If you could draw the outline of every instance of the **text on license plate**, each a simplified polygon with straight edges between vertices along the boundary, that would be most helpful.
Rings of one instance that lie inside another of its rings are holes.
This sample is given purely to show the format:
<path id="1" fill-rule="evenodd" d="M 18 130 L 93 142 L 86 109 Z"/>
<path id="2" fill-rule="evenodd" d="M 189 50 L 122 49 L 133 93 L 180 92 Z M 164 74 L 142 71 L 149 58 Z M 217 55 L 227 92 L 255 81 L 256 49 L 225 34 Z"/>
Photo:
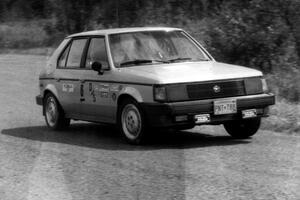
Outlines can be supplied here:
<path id="1" fill-rule="evenodd" d="M 214 101 L 214 113 L 215 115 L 219 115 L 228 114 L 237 113 L 237 107 L 236 100 L 232 99 L 228 100 L 226 100 Z"/>

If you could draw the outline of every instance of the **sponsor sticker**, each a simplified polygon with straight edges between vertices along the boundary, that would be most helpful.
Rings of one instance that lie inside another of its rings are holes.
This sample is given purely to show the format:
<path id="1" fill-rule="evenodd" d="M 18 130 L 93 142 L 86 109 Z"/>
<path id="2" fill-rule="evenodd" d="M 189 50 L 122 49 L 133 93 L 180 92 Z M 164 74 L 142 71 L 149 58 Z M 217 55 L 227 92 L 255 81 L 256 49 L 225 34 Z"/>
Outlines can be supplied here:
<path id="1" fill-rule="evenodd" d="M 94 90 L 97 94 L 100 94 L 102 92 L 109 92 L 109 88 L 104 88 L 102 87 L 98 88 L 100 87 L 95 87 Z"/>
<path id="2" fill-rule="evenodd" d="M 112 93 L 112 100 L 115 101 L 116 101 L 117 96 L 116 93 Z"/>
<path id="3" fill-rule="evenodd" d="M 111 85 L 110 90 L 112 92 L 119 92 L 120 88 L 120 86 L 118 85 Z"/>
<path id="4" fill-rule="evenodd" d="M 101 92 L 100 95 L 102 98 L 108 98 L 109 97 L 108 92 Z"/>
<path id="5" fill-rule="evenodd" d="M 66 84 L 66 83 L 62 85 L 62 91 L 65 92 L 70 92 L 70 93 L 74 92 L 74 84 Z"/>

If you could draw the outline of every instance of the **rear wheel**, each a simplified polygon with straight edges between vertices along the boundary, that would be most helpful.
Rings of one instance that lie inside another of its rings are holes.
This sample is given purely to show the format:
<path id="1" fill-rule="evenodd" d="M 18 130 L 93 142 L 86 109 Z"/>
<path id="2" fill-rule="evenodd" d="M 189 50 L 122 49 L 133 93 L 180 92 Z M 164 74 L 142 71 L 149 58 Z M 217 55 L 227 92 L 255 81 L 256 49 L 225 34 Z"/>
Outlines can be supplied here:
<path id="1" fill-rule="evenodd" d="M 261 118 L 254 118 L 256 119 L 251 119 L 235 121 L 226 122 L 224 125 L 225 130 L 229 133 L 232 137 L 240 139 L 245 139 L 250 137 L 254 135 L 258 130 L 260 126 L 261 122 Z"/>
<path id="2" fill-rule="evenodd" d="M 63 129 L 69 126 L 70 124 L 70 119 L 66 119 L 64 116 L 64 114 L 63 109 L 62 109 L 54 95 L 50 93 L 48 93 L 45 97 L 44 102 L 45 120 L 47 124 L 47 126 L 54 130 L 58 130 Z"/>
<path id="3" fill-rule="evenodd" d="M 144 141 L 146 133 L 146 124 L 143 113 L 142 112 L 137 102 L 131 99 L 126 99 L 121 103 L 119 112 L 118 113 L 118 123 L 119 129 L 121 133 L 128 143 L 132 144 L 140 144 Z"/>

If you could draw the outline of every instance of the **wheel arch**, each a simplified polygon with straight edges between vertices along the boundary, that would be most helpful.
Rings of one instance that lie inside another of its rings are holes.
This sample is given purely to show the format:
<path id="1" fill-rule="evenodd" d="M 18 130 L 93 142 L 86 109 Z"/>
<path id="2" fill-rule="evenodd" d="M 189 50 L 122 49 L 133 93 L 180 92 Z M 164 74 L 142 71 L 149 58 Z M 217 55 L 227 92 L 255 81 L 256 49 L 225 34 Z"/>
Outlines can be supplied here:
<path id="1" fill-rule="evenodd" d="M 139 102 L 137 98 L 136 99 L 133 95 L 126 93 L 124 93 L 120 95 L 119 96 L 117 100 L 117 104 L 116 117 L 116 121 L 118 121 L 118 118 L 122 102 L 123 102 L 127 99 L 130 99 L 136 101 L 138 104 Z"/>
<path id="2" fill-rule="evenodd" d="M 130 87 L 124 87 L 120 92 L 117 99 L 117 111 L 116 116 L 118 115 L 119 109 L 122 102 L 126 99 L 131 99 L 139 103 L 143 102 L 143 99 L 140 93 L 136 88 Z"/>
<path id="3" fill-rule="evenodd" d="M 138 90 L 139 89 L 137 89 L 133 87 L 125 87 L 119 94 L 118 101 L 118 103 L 120 98 L 124 98 L 124 96 L 127 96 L 134 99 L 135 100 L 140 103 L 141 102 L 143 102 L 143 100 L 142 96 Z"/>
<path id="4" fill-rule="evenodd" d="M 46 94 L 50 93 L 49 92 L 53 94 L 56 98 L 58 101 L 58 94 L 57 90 L 54 85 L 50 84 L 46 86 L 43 93 L 43 99 L 46 95 Z"/>
<path id="5" fill-rule="evenodd" d="M 56 88 L 55 89 L 54 85 L 49 85 L 44 89 L 43 93 L 43 105 L 44 103 L 46 95 L 50 93 L 50 94 L 54 95 L 54 96 L 56 99 L 60 107 L 62 108 L 62 107 L 58 99 L 58 94 Z M 44 104 L 43 107 L 43 115 L 45 115 L 45 111 Z"/>
<path id="6" fill-rule="evenodd" d="M 118 109 L 119 111 L 119 108 L 122 102 L 126 100 L 127 99 L 131 99 L 137 102 L 139 101 L 134 97 L 132 95 L 128 94 L 124 93 L 126 94 L 121 94 L 118 98 L 117 103 Z"/>

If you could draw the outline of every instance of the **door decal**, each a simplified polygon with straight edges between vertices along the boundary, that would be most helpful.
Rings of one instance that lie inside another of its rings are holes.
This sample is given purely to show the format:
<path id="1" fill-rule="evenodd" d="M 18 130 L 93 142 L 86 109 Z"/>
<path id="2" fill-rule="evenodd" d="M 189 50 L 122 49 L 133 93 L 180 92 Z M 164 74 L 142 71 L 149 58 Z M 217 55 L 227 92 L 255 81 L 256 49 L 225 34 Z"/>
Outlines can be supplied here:
<path id="1" fill-rule="evenodd" d="M 84 94 L 84 86 L 82 83 L 80 86 L 80 100 L 81 102 L 85 101 Z"/>
<path id="2" fill-rule="evenodd" d="M 62 83 L 62 91 L 65 92 L 70 92 L 70 93 L 74 92 L 74 84 L 68 84 L 64 83 L 63 85 Z"/>
<path id="3" fill-rule="evenodd" d="M 102 98 L 108 98 L 109 97 L 108 92 L 100 92 L 101 99 Z"/>
<path id="4" fill-rule="evenodd" d="M 111 97 L 112 95 L 112 100 L 115 101 L 116 101 L 117 96 L 116 93 L 112 93 Z"/>
<path id="5" fill-rule="evenodd" d="M 94 88 L 95 94 L 96 95 L 98 95 L 102 98 L 108 98 L 109 96 L 109 85 L 107 84 L 99 84 L 98 86 Z"/>
<path id="6" fill-rule="evenodd" d="M 84 85 L 82 83 L 80 86 L 80 96 L 83 97 L 84 95 Z"/>
<path id="7" fill-rule="evenodd" d="M 112 84 L 113 85 L 108 84 L 104 83 L 106 84 L 99 83 L 101 84 L 93 83 L 89 83 L 88 86 L 89 95 L 92 97 L 93 102 L 96 102 L 97 100 L 97 96 L 101 98 L 112 98 L 112 99 L 114 102 L 117 98 L 118 93 L 122 90 L 122 85 Z"/>
<path id="8" fill-rule="evenodd" d="M 91 83 L 89 83 L 89 92 L 93 99 L 93 102 L 96 102 L 96 98 L 95 91 L 93 87 L 93 84 Z"/>

